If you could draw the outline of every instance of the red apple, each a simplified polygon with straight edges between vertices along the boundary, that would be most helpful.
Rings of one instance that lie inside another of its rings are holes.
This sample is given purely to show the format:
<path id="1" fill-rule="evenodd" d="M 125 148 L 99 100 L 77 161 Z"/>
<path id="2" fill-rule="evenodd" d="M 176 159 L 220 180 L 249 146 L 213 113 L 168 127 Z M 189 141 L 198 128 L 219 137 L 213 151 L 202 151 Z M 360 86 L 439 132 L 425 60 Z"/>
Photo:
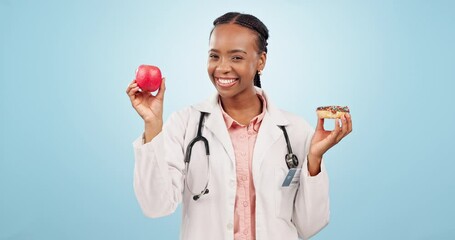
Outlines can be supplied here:
<path id="1" fill-rule="evenodd" d="M 160 86 L 162 81 L 162 77 L 160 69 L 158 67 L 150 65 L 140 65 L 137 70 L 136 73 L 136 82 L 139 87 L 144 91 L 149 92 L 153 92 L 157 90 Z"/>

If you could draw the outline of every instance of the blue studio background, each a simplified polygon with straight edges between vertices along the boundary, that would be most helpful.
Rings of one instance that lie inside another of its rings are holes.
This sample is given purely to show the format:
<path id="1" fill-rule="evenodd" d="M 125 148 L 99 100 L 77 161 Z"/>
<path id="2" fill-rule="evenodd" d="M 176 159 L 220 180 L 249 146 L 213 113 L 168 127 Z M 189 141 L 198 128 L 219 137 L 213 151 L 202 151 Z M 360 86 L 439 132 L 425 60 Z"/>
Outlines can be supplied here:
<path id="1" fill-rule="evenodd" d="M 315 127 L 316 121 L 315 108 L 320 105 L 335 104 L 351 106 L 354 131 L 326 155 L 326 164 L 331 178 L 331 222 L 315 239 L 455 239 L 454 217 L 455 187 L 453 148 L 454 144 L 454 111 L 455 1 L 354 1 L 300 1 L 296 0 L 274 1 L 114 1 L 0 0 L 1 155 L 0 168 L 0 239 L 177 239 L 179 235 L 180 209 L 173 215 L 158 219 L 148 219 L 142 214 L 135 198 L 132 185 L 134 160 L 131 142 L 142 133 L 143 123 L 132 107 L 125 92 L 127 86 L 134 78 L 135 69 L 142 63 L 158 65 L 167 79 L 165 115 L 206 98 L 215 91 L 206 74 L 208 38 L 214 19 L 229 10 L 255 14 L 268 26 L 270 33 L 268 60 L 262 82 L 275 105 L 303 116 Z"/>

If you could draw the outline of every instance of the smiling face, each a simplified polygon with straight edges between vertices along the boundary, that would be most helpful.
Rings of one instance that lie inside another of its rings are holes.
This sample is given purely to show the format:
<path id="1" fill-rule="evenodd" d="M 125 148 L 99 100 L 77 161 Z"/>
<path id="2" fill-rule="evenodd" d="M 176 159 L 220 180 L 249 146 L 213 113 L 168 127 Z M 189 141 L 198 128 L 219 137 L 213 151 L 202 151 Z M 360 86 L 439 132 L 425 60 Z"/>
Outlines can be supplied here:
<path id="1" fill-rule="evenodd" d="M 264 68 L 266 59 L 266 52 L 259 53 L 257 42 L 257 34 L 251 29 L 235 24 L 220 24 L 214 28 L 210 38 L 208 64 L 207 70 L 210 78 L 215 87 L 222 98 L 238 99 L 251 97 L 256 95 L 253 82 L 256 72 Z"/>

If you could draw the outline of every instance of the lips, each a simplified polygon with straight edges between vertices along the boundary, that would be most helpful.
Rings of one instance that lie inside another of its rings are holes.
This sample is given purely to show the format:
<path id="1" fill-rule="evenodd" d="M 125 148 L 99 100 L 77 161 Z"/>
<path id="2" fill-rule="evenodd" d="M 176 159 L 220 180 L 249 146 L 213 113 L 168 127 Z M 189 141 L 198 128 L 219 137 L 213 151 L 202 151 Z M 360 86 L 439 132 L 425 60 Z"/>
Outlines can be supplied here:
<path id="1" fill-rule="evenodd" d="M 215 80 L 217 84 L 218 85 L 222 87 L 230 87 L 234 85 L 238 80 L 238 78 L 215 78 Z"/>

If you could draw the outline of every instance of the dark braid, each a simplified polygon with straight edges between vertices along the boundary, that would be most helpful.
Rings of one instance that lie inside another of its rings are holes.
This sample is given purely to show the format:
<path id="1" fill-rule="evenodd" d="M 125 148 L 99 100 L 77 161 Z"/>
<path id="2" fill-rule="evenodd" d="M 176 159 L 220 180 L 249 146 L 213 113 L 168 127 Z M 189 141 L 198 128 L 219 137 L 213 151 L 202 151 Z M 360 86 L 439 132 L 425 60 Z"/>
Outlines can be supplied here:
<path id="1" fill-rule="evenodd" d="M 212 33 L 215 27 L 220 24 L 225 24 L 232 23 L 240 25 L 248 28 L 258 33 L 257 44 L 259 49 L 259 53 L 263 52 L 267 53 L 267 45 L 268 45 L 267 41 L 269 37 L 268 29 L 259 19 L 252 15 L 248 14 L 244 14 L 236 12 L 229 12 L 217 18 L 213 23 L 214 27 L 212 30 Z M 260 76 L 257 71 L 254 78 L 254 85 L 261 88 Z"/>

